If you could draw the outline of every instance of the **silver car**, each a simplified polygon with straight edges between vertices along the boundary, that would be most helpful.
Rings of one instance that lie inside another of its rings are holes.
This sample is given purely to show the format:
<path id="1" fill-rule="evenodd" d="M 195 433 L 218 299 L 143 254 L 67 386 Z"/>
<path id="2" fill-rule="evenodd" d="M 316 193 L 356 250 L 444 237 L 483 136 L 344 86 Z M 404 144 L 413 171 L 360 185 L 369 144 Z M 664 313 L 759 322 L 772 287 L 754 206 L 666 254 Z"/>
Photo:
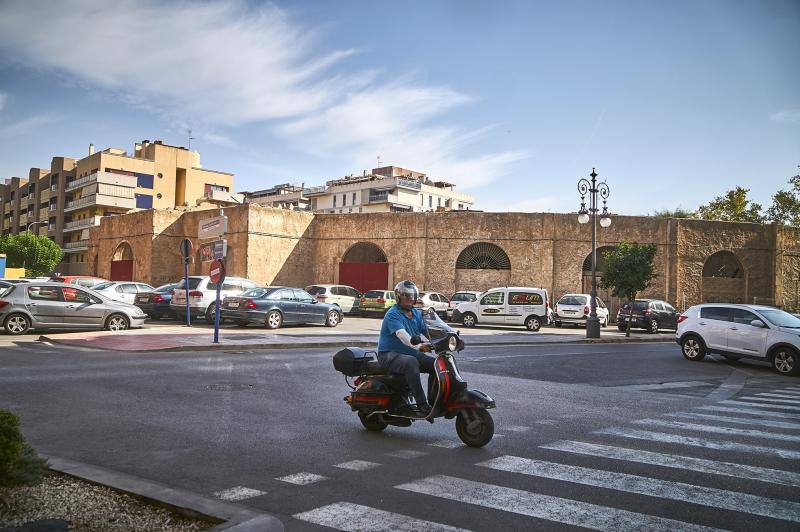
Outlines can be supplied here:
<path id="1" fill-rule="evenodd" d="M 143 327 L 146 316 L 139 308 L 129 304 L 113 301 L 95 291 L 70 284 L 49 282 L 31 282 L 14 285 L 0 295 L 0 321 L 7 334 L 20 335 L 37 328 L 67 328 L 71 329 L 98 328 L 114 331 Z"/>

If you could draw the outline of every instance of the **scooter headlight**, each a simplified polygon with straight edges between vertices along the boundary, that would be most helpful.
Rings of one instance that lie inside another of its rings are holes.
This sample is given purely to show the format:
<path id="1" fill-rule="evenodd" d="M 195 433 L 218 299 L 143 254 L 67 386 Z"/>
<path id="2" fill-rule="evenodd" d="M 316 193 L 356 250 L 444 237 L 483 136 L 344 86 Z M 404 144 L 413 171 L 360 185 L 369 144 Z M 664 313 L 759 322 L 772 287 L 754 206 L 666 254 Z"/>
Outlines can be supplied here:
<path id="1" fill-rule="evenodd" d="M 456 336 L 451 335 L 449 338 L 448 343 L 448 350 L 451 351 L 455 351 L 457 348 L 458 344 L 458 340 Z"/>

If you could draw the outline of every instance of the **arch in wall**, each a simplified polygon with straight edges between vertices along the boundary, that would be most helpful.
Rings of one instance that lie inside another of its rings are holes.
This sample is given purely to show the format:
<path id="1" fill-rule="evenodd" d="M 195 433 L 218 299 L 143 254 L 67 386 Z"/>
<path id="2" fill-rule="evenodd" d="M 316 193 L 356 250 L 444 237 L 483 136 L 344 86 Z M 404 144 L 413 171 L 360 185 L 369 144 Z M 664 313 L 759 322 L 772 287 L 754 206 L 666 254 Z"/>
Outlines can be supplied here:
<path id="1" fill-rule="evenodd" d="M 508 255 L 504 249 L 497 245 L 489 242 L 478 242 L 467 245 L 459 254 L 455 263 L 455 290 L 485 290 L 499 286 L 507 286 L 511 284 L 511 263 Z"/>
<path id="2" fill-rule="evenodd" d="M 112 255 L 110 267 L 110 279 L 113 281 L 133 281 L 133 271 L 134 257 L 132 247 L 127 241 L 122 241 L 116 248 Z"/>
<path id="3" fill-rule="evenodd" d="M 391 282 L 389 278 L 390 265 L 384 252 L 381 247 L 371 242 L 357 242 L 348 248 L 338 266 L 338 283 L 350 286 L 363 293 L 369 290 L 382 289 L 388 289 Z"/>
<path id="4" fill-rule="evenodd" d="M 704 262 L 702 270 L 701 283 L 701 296 L 703 302 L 726 303 L 745 303 L 747 299 L 747 273 L 741 262 L 735 254 L 727 250 L 722 250 L 709 255 Z"/>
<path id="5" fill-rule="evenodd" d="M 614 250 L 614 246 L 602 246 L 597 248 L 597 262 L 596 267 L 597 289 L 597 297 L 601 299 L 605 303 L 609 310 L 611 319 L 615 318 L 619 305 L 623 303 L 620 298 L 613 297 L 610 289 L 602 288 L 600 285 L 605 267 L 605 262 L 604 252 Z M 592 280 L 592 253 L 589 251 L 582 264 L 582 269 L 581 292 L 587 294 L 591 294 Z"/>

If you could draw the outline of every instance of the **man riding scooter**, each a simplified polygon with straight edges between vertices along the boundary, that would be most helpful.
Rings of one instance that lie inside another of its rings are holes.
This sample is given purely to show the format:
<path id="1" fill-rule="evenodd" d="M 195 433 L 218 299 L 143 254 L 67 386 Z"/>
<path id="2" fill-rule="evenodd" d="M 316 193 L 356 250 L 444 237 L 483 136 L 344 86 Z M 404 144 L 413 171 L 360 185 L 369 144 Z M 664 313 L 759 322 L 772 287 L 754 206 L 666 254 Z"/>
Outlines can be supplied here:
<path id="1" fill-rule="evenodd" d="M 387 311 L 382 324 L 378 347 L 378 361 L 382 368 L 395 373 L 403 374 L 416 401 L 416 405 L 409 405 L 407 415 L 422 418 L 427 417 L 431 410 L 420 381 L 420 371 L 429 373 L 429 391 L 430 382 L 433 378 L 435 357 L 427 354 L 432 351 L 428 340 L 430 333 L 420 310 L 413 307 L 419 295 L 418 287 L 408 279 L 397 283 L 394 289 L 397 303 Z M 412 342 L 415 337 L 419 338 L 420 343 Z"/>

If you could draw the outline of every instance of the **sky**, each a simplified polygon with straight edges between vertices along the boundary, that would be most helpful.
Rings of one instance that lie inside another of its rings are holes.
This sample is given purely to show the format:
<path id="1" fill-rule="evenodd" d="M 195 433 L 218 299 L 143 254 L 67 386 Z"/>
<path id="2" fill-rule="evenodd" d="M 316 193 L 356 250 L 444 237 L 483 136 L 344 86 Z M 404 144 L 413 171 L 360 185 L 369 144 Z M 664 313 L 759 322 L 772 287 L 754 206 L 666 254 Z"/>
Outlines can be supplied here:
<path id="1" fill-rule="evenodd" d="M 594 169 L 610 186 L 609 209 L 618 214 L 642 214 L 679 207 L 693 209 L 738 185 L 751 189 L 751 197 L 765 206 L 800 167 L 800 0 L 585 1 L 445 0 L 376 1 L 314 0 L 269 3 L 241 0 L 222 2 L 119 0 L 114 2 L 67 0 L 57 2 L 0 0 L 0 178 L 26 176 L 30 167 L 48 167 L 52 156 L 83 157 L 91 144 L 132 150 L 134 142 L 146 139 L 184 146 L 199 150 L 203 167 L 235 173 L 235 190 L 259 190 L 284 182 L 313 185 L 389 164 L 424 172 L 476 197 L 476 208 L 489 211 L 572 212 L 580 207 L 576 183 Z"/>

